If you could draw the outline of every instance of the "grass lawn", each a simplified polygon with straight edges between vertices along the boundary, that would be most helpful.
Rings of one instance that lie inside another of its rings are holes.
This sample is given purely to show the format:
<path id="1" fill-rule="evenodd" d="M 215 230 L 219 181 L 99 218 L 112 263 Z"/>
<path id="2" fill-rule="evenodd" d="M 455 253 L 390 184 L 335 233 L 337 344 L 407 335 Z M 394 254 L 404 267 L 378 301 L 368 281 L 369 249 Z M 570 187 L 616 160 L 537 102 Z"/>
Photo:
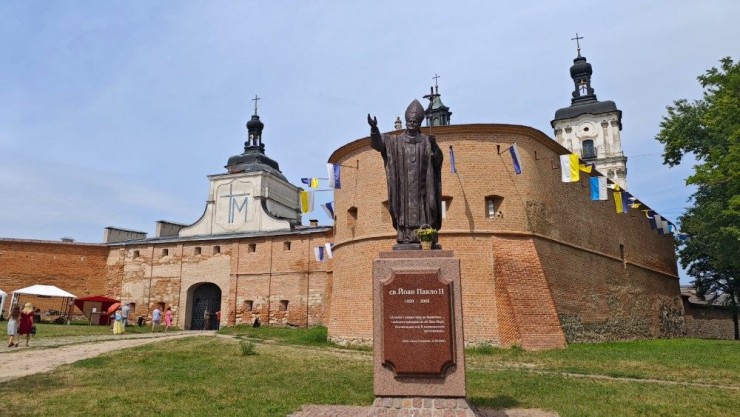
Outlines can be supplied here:
<path id="1" fill-rule="evenodd" d="M 219 331 L 256 343 L 256 355 L 242 356 L 238 340 L 206 337 L 178 339 L 125 350 L 64 366 L 50 373 L 31 376 L 0 384 L 0 416 L 116 415 L 121 416 L 284 416 L 306 404 L 343 404 L 368 405 L 373 401 L 372 378 L 372 356 L 371 352 L 334 348 L 325 341 L 326 329 L 288 329 L 236 327 Z M 677 339 L 603 344 L 574 345 L 562 350 L 542 352 L 525 352 L 518 349 L 479 349 L 466 352 L 469 399 L 482 408 L 539 408 L 556 411 L 562 416 L 735 416 L 740 408 L 740 342 Z"/>

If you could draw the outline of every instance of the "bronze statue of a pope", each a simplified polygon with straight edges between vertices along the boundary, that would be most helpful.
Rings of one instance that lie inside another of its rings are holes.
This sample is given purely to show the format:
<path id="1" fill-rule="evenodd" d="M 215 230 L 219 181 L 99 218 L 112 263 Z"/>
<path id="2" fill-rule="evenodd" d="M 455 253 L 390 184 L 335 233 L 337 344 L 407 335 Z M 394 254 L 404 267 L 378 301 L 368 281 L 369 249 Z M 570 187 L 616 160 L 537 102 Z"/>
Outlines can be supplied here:
<path id="1" fill-rule="evenodd" d="M 381 134 L 377 126 L 377 119 L 368 115 L 368 123 L 371 128 L 370 138 L 372 148 L 380 152 L 383 158 L 387 180 L 388 198 L 388 206 L 392 219 L 393 226 L 397 231 L 397 243 L 393 250 L 416 249 L 420 248 L 419 241 L 416 230 L 426 225 L 439 230 L 442 222 L 441 213 L 441 169 L 443 155 L 433 135 L 428 136 L 422 133 L 420 128 L 425 116 L 424 109 L 418 100 L 414 100 L 405 111 L 406 129 L 401 135 Z"/>

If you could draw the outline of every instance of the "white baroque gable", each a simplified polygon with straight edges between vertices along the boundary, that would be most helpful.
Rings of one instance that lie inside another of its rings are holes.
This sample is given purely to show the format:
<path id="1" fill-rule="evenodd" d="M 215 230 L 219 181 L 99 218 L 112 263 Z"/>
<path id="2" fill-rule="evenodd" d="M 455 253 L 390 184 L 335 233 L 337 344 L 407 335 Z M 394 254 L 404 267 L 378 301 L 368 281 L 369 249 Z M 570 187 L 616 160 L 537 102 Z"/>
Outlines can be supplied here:
<path id="1" fill-rule="evenodd" d="M 292 223 L 300 223 L 300 214 L 298 203 L 299 188 L 281 179 L 259 171 L 235 174 L 223 174 L 208 176 L 211 182 L 208 201 L 203 216 L 193 224 L 180 230 L 179 236 L 214 235 L 222 234 L 279 230 L 289 230 Z M 265 212 L 264 207 L 267 207 L 270 213 Z"/>

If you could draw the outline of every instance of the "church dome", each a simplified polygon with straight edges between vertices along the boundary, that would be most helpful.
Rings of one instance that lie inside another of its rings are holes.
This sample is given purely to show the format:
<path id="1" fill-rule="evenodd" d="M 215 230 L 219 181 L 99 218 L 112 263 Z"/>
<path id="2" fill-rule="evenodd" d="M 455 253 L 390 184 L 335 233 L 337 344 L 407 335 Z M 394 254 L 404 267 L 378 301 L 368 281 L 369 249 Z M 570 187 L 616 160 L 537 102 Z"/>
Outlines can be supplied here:
<path id="1" fill-rule="evenodd" d="M 570 68 L 571 78 L 576 79 L 576 78 L 591 77 L 592 73 L 593 73 L 591 64 L 587 62 L 586 58 L 579 54 L 577 58 L 574 59 L 574 63 Z"/>
<path id="2" fill-rule="evenodd" d="M 246 126 L 249 131 L 253 131 L 256 130 L 260 131 L 264 128 L 264 124 L 260 121 L 259 116 L 255 113 L 247 123 Z"/>

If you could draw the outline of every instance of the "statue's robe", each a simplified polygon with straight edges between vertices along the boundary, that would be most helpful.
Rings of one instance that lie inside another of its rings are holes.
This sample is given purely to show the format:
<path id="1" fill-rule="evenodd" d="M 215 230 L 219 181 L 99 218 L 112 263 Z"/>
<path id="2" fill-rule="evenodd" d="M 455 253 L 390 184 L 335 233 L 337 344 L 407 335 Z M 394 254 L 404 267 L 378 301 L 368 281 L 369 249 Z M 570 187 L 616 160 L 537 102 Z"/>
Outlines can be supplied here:
<path id="1" fill-rule="evenodd" d="M 426 224 L 438 230 L 441 226 L 441 167 L 443 159 L 442 152 L 436 144 L 432 144 L 427 136 L 420 133 L 415 136 L 404 133 L 400 135 L 381 134 L 377 131 L 371 131 L 371 146 L 380 152 L 383 158 L 386 173 L 388 193 L 388 204 L 394 227 L 398 232 L 397 243 L 407 243 L 420 242 L 414 231 Z"/>

